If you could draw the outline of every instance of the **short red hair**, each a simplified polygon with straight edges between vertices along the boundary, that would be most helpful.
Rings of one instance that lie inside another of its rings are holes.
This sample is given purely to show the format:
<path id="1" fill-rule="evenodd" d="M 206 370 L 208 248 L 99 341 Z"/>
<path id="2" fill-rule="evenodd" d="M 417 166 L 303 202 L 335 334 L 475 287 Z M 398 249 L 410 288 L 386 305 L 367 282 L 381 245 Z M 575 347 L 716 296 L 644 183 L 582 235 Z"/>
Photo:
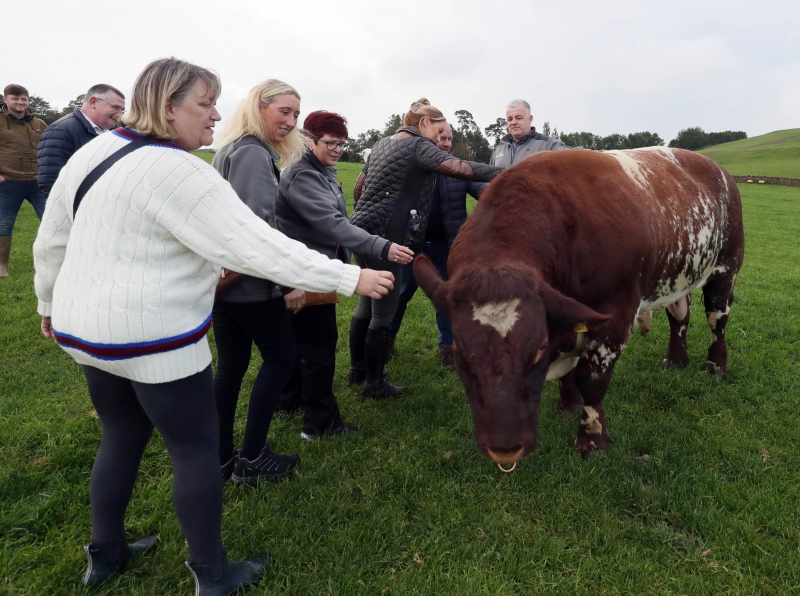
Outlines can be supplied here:
<path id="1" fill-rule="evenodd" d="M 347 123 L 346 119 L 339 114 L 323 110 L 310 113 L 306 118 L 303 125 L 305 132 L 317 138 L 321 138 L 325 134 L 338 138 L 347 138 L 348 134 Z"/>

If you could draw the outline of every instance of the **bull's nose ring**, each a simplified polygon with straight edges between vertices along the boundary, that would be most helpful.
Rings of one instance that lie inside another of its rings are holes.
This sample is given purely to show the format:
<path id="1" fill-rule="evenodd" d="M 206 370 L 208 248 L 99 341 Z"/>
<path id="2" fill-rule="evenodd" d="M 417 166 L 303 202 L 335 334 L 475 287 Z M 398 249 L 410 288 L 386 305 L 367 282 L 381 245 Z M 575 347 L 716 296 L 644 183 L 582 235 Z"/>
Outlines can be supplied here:
<path id="1" fill-rule="evenodd" d="M 501 463 L 497 463 L 499 469 L 503 472 L 506 473 L 510 473 L 514 471 L 516 467 L 517 463 L 518 462 L 514 462 L 514 463 L 510 469 L 505 469 L 503 468 Z"/>

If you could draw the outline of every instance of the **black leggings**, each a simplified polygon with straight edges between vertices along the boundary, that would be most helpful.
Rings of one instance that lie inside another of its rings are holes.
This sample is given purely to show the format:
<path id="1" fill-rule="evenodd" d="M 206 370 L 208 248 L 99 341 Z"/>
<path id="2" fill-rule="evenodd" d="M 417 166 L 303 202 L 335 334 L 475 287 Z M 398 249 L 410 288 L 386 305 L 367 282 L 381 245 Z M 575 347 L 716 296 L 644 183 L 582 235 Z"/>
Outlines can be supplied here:
<path id="1" fill-rule="evenodd" d="M 217 370 L 213 383 L 219 421 L 219 461 L 223 464 L 229 460 L 234 448 L 234 426 L 236 410 L 243 379 L 250 363 L 252 344 L 256 345 L 261 355 L 262 363 L 251 392 L 245 431 L 240 455 L 248 459 L 254 459 L 265 445 L 271 421 L 281 392 L 291 374 L 296 352 L 292 332 L 290 312 L 286 310 L 285 299 L 278 298 L 269 300 L 249 303 L 216 302 L 212 314 L 215 340 L 218 354 Z"/>
<path id="2" fill-rule="evenodd" d="M 92 517 L 92 546 L 107 551 L 110 560 L 115 560 L 125 539 L 124 519 L 143 453 L 155 426 L 165 443 L 174 466 L 173 501 L 177 517 L 189 547 L 192 562 L 199 565 L 211 562 L 222 552 L 221 523 L 223 492 L 218 457 L 218 421 L 212 389 L 211 368 L 179 380 L 157 384 L 144 384 L 120 377 L 85 365 L 83 369 L 92 402 L 102 425 L 102 439 L 91 473 L 90 490 Z"/>

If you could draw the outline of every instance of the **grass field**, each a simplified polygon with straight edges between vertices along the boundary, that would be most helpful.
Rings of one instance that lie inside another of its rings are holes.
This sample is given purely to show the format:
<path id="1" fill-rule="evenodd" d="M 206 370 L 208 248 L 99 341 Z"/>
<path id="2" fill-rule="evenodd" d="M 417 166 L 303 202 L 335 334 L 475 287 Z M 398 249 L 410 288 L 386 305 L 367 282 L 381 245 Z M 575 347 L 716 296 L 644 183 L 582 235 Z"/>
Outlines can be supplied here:
<path id="1" fill-rule="evenodd" d="M 344 299 L 339 307 L 340 344 L 335 385 L 345 419 L 362 427 L 359 434 L 308 444 L 299 439 L 300 415 L 278 415 L 270 435 L 275 448 L 300 452 L 303 462 L 295 479 L 258 488 L 226 486 L 223 531 L 230 556 L 240 558 L 268 549 L 278 562 L 252 594 L 498 595 L 513 594 L 796 594 L 800 588 L 800 318 L 795 307 L 800 288 L 800 188 L 742 185 L 748 250 L 729 325 L 730 374 L 722 382 L 700 372 L 710 336 L 697 299 L 687 342 L 692 362 L 686 370 L 673 372 L 660 369 L 668 338 L 666 316 L 657 314 L 651 335 L 631 337 L 605 402 L 612 442 L 606 455 L 584 462 L 572 451 L 577 420 L 561 421 L 556 413 L 557 386 L 549 383 L 544 394 L 539 448 L 507 476 L 479 453 L 472 436 L 471 416 L 457 376 L 437 365 L 433 311 L 422 294 L 412 300 L 390 369 L 390 379 L 410 385 L 406 398 L 385 402 L 361 401 L 358 390 L 346 387 L 347 355 L 346 329 L 355 299 Z M 79 580 L 86 564 L 81 546 L 90 538 L 88 479 L 100 434 L 78 365 L 39 333 L 32 282 L 31 247 L 38 223 L 26 204 L 15 233 L 10 278 L 0 280 L 0 537 L 1 594 L 83 594 Z M 183 564 L 188 555 L 171 504 L 171 465 L 161 440 L 155 436 L 147 450 L 127 519 L 131 538 L 157 531 L 162 546 L 93 594 L 189 595 L 193 582 Z M 339 171 L 350 195 L 359 166 L 344 163 Z M 243 391 L 250 390 L 258 360 L 255 356 Z M 237 432 L 241 436 L 246 411 L 241 403 Z"/>
<path id="2" fill-rule="evenodd" d="M 698 151 L 706 155 L 727 169 L 733 175 L 753 175 L 800 178 L 800 128 L 772 132 L 768 134 L 723 144 L 711 146 Z"/>

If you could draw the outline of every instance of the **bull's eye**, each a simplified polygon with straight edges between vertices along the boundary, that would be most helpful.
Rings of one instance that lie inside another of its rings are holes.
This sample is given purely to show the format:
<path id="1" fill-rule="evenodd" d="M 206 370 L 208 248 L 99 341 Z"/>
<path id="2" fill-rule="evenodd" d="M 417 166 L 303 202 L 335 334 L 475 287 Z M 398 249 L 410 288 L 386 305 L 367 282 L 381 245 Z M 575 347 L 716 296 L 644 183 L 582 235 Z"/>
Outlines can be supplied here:
<path id="1" fill-rule="evenodd" d="M 534 361 L 534 365 L 538 364 L 539 362 L 545 354 L 547 350 L 547 348 L 545 347 L 541 347 L 538 351 L 535 357 Z"/>

